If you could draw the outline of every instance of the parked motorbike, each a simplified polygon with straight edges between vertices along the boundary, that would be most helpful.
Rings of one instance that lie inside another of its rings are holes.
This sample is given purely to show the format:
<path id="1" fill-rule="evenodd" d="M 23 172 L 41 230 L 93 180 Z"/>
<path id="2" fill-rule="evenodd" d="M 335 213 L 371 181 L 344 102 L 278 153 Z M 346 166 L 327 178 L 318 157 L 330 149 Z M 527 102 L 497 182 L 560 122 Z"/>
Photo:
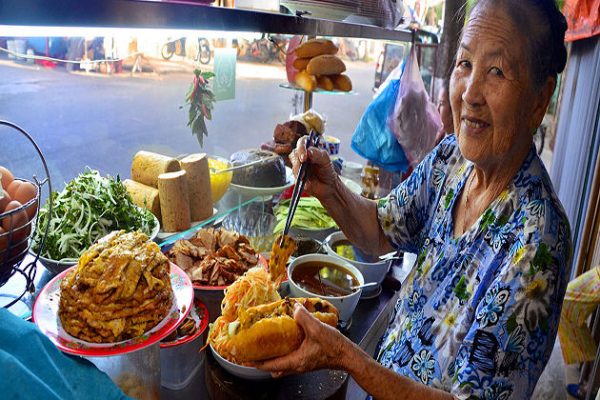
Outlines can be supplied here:
<path id="1" fill-rule="evenodd" d="M 237 49 L 238 57 L 242 59 L 247 58 L 253 59 L 265 63 L 277 60 L 282 63 L 285 63 L 287 44 L 287 39 L 276 36 L 268 37 L 265 33 L 259 38 L 255 39 L 250 42 L 244 39 L 237 39 L 234 41 L 234 45 Z"/>
<path id="2" fill-rule="evenodd" d="M 185 56 L 186 54 L 185 48 L 186 40 L 185 36 L 177 39 L 167 41 L 161 48 L 161 54 L 164 60 L 170 60 L 174 55 Z M 209 41 L 205 38 L 198 38 L 198 51 L 194 61 L 207 65 L 211 60 L 211 50 Z"/>

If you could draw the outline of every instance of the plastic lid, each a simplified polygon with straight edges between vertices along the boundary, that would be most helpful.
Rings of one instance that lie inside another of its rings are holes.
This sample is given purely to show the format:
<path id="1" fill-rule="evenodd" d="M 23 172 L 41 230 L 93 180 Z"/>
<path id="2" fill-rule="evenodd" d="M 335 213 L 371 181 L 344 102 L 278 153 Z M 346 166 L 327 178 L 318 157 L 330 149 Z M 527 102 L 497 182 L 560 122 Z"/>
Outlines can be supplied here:
<path id="1" fill-rule="evenodd" d="M 349 170 L 347 171 L 358 172 L 358 173 L 362 172 L 363 166 L 362 164 L 356 162 L 348 161 L 343 163 L 343 168 Z"/>

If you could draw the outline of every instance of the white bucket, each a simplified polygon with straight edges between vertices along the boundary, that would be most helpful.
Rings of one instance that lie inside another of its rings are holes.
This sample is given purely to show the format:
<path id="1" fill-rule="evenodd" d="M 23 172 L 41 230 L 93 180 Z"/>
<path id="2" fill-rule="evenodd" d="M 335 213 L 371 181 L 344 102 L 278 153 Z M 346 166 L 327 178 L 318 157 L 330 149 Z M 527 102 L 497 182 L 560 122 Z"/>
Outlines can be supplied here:
<path id="1" fill-rule="evenodd" d="M 23 39 L 16 39 L 14 42 L 15 48 L 15 52 L 19 54 L 20 55 L 24 55 L 26 54 L 27 46 L 27 41 Z M 18 61 L 19 60 L 23 60 L 25 58 L 17 56 Z"/>
<path id="2" fill-rule="evenodd" d="M 10 52 L 15 52 L 15 41 L 13 40 L 7 40 L 7 48 L 9 52 L 8 55 L 9 60 L 10 59 L 15 59 L 15 56 L 11 53 Z"/>

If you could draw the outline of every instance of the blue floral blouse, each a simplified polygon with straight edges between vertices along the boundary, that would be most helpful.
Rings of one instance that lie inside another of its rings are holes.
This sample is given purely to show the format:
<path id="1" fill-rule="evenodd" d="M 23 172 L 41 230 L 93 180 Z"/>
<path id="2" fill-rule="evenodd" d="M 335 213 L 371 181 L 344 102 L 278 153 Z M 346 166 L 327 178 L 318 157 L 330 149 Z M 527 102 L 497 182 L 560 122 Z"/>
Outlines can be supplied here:
<path id="1" fill-rule="evenodd" d="M 563 209 L 555 194 L 546 170 L 533 148 L 511 183 L 488 208 L 474 225 L 460 237 L 454 239 L 452 210 L 474 164 L 461 156 L 455 136 L 450 136 L 440 143 L 403 183 L 378 203 L 379 224 L 392 245 L 400 250 L 419 254 L 415 265 L 404 283 L 389 326 L 381 341 L 377 357 L 381 364 L 418 382 L 450 392 L 458 399 L 476 398 L 488 399 L 529 398 L 551 353 L 557 332 L 561 306 L 566 288 L 566 274 L 571 258 L 571 248 L 569 224 Z"/>

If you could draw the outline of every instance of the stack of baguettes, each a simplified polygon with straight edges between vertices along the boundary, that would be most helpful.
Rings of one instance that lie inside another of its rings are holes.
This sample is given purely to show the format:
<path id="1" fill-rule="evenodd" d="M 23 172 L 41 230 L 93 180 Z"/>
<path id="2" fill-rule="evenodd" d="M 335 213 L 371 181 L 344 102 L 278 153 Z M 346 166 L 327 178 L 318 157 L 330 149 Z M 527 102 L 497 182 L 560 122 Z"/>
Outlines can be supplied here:
<path id="1" fill-rule="evenodd" d="M 297 58 L 294 61 L 293 66 L 299 71 L 295 77 L 295 83 L 307 92 L 311 92 L 319 88 L 328 91 L 337 90 L 347 92 L 352 91 L 352 83 L 349 77 L 342 73 L 346 71 L 346 67 L 343 61 L 335 55 L 338 51 L 337 46 L 331 41 L 327 39 L 311 39 L 297 47 L 294 51 Z"/>
<path id="2" fill-rule="evenodd" d="M 80 258 L 77 266 L 62 281 L 60 287 L 59 318 L 66 332 L 75 337 L 88 342 L 101 343 L 113 343 L 139 336 L 153 328 L 169 314 L 173 300 L 173 292 L 170 281 L 170 268 L 168 260 L 162 253 L 156 243 L 149 241 L 147 236 L 140 232 L 115 231 L 100 240 L 86 251 Z"/>

